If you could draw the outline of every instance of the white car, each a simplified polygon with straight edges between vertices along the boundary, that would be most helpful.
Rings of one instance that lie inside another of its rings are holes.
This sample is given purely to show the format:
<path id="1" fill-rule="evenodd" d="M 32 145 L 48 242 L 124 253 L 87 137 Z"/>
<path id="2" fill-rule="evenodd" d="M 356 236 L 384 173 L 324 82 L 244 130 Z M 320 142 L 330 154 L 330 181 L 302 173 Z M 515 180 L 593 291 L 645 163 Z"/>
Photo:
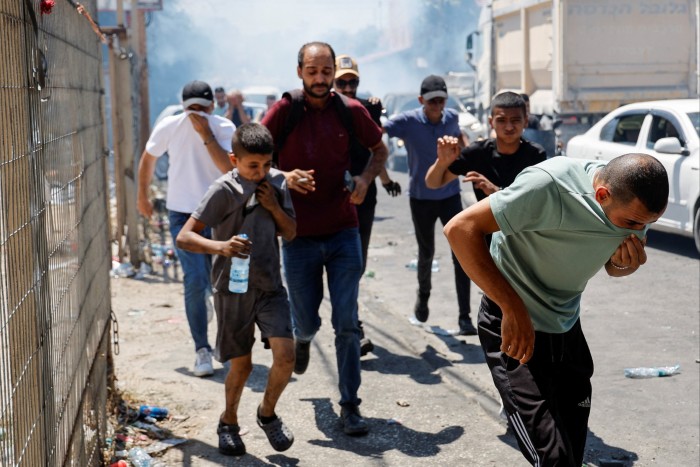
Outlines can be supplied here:
<path id="1" fill-rule="evenodd" d="M 282 97 L 282 93 L 280 89 L 274 86 L 249 86 L 242 89 L 241 91 L 247 103 L 254 103 L 262 105 L 266 107 L 268 95 L 275 95 L 275 102 Z"/>
<path id="2" fill-rule="evenodd" d="M 700 160 L 700 101 L 695 99 L 642 102 L 626 105 L 612 111 L 585 133 L 570 139 L 565 152 L 568 157 L 608 161 L 622 154 L 636 152 L 652 155 L 664 165 L 669 176 L 669 193 L 668 206 L 663 216 L 651 228 L 694 238 L 696 247 L 700 253 Z"/>

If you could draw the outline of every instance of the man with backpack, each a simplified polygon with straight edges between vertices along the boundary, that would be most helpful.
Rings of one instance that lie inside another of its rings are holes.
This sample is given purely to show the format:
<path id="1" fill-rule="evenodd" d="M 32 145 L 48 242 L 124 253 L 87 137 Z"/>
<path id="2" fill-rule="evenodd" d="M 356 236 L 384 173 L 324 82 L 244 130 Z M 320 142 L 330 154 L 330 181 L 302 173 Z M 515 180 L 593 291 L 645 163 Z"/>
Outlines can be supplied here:
<path id="1" fill-rule="evenodd" d="M 334 328 L 339 381 L 341 414 L 345 433 L 349 435 L 365 435 L 370 429 L 360 414 L 358 392 L 360 384 L 360 332 L 358 324 L 357 299 L 362 267 L 362 258 L 356 208 L 364 199 L 369 185 L 384 165 L 388 152 L 382 141 L 381 130 L 360 103 L 331 91 L 335 74 L 335 53 L 330 45 L 320 42 L 312 42 L 302 46 L 299 52 L 297 73 L 303 84 L 303 91 L 287 93 L 269 111 L 261 122 L 270 129 L 276 144 L 276 162 L 285 175 L 297 216 L 297 238 L 283 242 L 282 257 L 289 292 L 296 354 L 295 373 L 304 374 L 309 362 L 310 344 L 321 324 L 319 309 L 323 296 L 323 270 L 326 269 L 332 312 L 331 320 Z M 350 176 L 351 156 L 350 145 L 353 140 L 372 151 L 373 156 L 361 175 Z"/>

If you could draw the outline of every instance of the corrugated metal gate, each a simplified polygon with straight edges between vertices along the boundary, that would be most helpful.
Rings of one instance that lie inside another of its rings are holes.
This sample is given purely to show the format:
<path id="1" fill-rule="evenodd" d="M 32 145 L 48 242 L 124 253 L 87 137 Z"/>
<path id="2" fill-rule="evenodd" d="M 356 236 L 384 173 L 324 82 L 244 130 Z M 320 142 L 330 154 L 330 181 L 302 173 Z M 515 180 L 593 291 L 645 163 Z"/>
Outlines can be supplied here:
<path id="1" fill-rule="evenodd" d="M 40 15 L 40 0 L 0 0 L 0 465 L 40 466 L 45 465 L 101 465 L 101 441 L 105 437 L 110 306 L 109 273 L 112 264 L 109 242 L 108 193 L 101 82 L 101 53 L 99 40 L 84 17 L 76 12 L 74 1 L 57 0 L 51 15 Z M 95 0 L 87 0 L 81 3 L 96 18 Z"/>

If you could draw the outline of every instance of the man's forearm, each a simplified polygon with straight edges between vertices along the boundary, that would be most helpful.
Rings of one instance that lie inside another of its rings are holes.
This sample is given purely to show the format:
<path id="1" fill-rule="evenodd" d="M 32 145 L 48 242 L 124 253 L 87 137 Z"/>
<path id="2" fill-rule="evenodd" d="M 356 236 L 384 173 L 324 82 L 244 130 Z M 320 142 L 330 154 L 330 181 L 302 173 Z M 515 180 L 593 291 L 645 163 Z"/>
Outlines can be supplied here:
<path id="1" fill-rule="evenodd" d="M 371 147 L 372 155 L 362 175 L 368 185 L 378 176 L 385 165 L 388 155 L 388 150 L 382 141 L 380 143 L 372 148 Z"/>
<path id="2" fill-rule="evenodd" d="M 445 183 L 444 181 L 446 169 L 440 165 L 436 162 L 430 166 L 426 174 L 425 180 L 427 188 L 436 189 L 442 187 Z"/>
<path id="3" fill-rule="evenodd" d="M 505 310 L 511 310 L 514 303 L 521 304 L 521 300 L 517 293 L 505 278 L 497 267 L 490 254 L 486 243 L 485 236 L 498 230 L 498 226 L 492 216 L 485 222 L 475 220 L 470 214 L 488 209 L 490 214 L 489 200 L 485 199 L 456 215 L 445 226 L 443 231 L 457 259 L 465 272 L 476 285 L 492 300 Z"/>
<path id="4" fill-rule="evenodd" d="M 148 196 L 150 182 L 152 178 L 155 169 L 156 161 L 155 157 L 144 151 L 139 162 L 137 182 L 138 196 Z"/>

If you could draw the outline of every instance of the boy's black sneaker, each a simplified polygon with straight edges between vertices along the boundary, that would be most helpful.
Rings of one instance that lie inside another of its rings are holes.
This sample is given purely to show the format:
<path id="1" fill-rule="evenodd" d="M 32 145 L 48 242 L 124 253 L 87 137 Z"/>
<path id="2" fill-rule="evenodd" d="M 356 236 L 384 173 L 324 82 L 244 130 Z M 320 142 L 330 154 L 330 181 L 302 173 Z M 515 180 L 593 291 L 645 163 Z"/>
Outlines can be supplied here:
<path id="1" fill-rule="evenodd" d="M 478 335 L 478 331 L 476 327 L 470 322 L 465 322 L 466 323 L 463 323 L 461 329 L 460 327 L 459 335 L 464 336 L 469 336 Z"/>
<path id="2" fill-rule="evenodd" d="M 414 311 L 415 318 L 420 322 L 426 322 L 428 318 L 429 314 L 428 301 L 429 295 L 419 293 L 415 304 Z"/>
<path id="3" fill-rule="evenodd" d="M 299 375 L 304 374 L 308 366 L 310 353 L 310 342 L 301 342 L 297 341 L 295 345 L 295 351 L 296 357 L 294 369 L 294 373 Z"/>
<path id="4" fill-rule="evenodd" d="M 219 439 L 219 452 L 226 455 L 241 456 L 246 453 L 246 448 L 240 436 L 240 429 L 239 425 L 233 424 L 229 425 L 219 421 L 217 432 Z"/>
<path id="5" fill-rule="evenodd" d="M 370 339 L 369 339 L 365 337 L 360 340 L 360 346 L 361 356 L 365 356 L 369 353 L 373 351 L 374 347 L 374 346 Z"/>

